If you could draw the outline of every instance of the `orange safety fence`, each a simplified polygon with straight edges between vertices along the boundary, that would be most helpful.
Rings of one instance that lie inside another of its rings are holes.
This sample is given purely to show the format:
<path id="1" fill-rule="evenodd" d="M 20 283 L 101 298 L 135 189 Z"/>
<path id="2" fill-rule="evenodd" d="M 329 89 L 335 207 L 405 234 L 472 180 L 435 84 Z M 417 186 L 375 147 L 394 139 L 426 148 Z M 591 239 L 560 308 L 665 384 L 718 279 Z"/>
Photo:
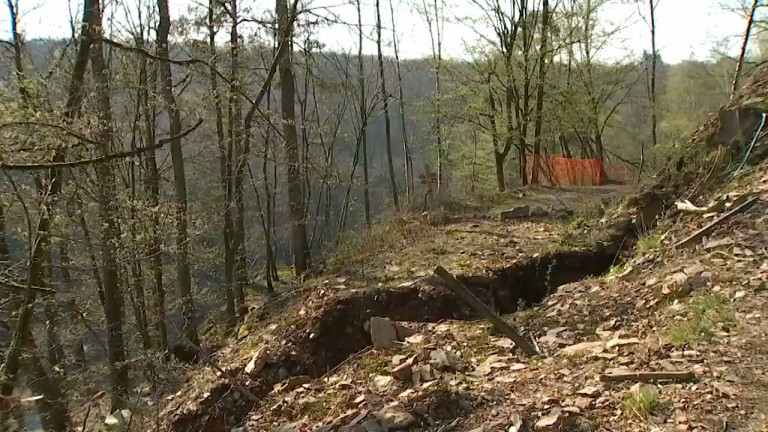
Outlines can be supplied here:
<path id="1" fill-rule="evenodd" d="M 559 156 L 537 156 L 528 154 L 526 158 L 526 169 L 529 180 L 531 177 L 534 164 L 538 164 L 539 183 L 544 185 L 563 186 L 571 185 L 576 186 L 596 186 L 605 184 L 608 180 L 622 182 L 632 181 L 634 174 L 628 167 L 610 162 L 603 163 L 597 158 L 586 159 L 570 158 Z"/>
<path id="2" fill-rule="evenodd" d="M 567 185 L 586 186 L 595 186 L 604 184 L 602 165 L 599 159 L 577 159 L 558 156 L 544 156 L 526 155 L 527 168 L 526 171 L 530 179 L 534 165 L 538 166 L 539 184 L 563 186 Z"/>

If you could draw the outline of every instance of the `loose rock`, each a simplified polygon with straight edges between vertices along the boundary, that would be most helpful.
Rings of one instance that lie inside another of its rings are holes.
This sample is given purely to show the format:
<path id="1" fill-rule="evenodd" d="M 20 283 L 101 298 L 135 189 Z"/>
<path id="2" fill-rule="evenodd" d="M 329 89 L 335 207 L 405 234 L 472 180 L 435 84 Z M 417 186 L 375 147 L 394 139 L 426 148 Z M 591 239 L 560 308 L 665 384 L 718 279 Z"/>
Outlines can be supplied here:
<path id="1" fill-rule="evenodd" d="M 382 426 L 388 430 L 401 430 L 409 427 L 416 423 L 416 418 L 411 414 L 397 407 L 386 407 L 374 413 L 374 415 Z"/>
<path id="2" fill-rule="evenodd" d="M 529 217 L 531 213 L 530 209 L 528 205 L 524 205 L 522 206 L 518 206 L 506 211 L 500 212 L 500 220 L 503 221 L 513 219 L 525 218 Z"/>
<path id="3" fill-rule="evenodd" d="M 388 318 L 374 317 L 370 317 L 369 325 L 372 342 L 374 349 L 380 349 L 394 346 L 398 338 L 397 332 L 394 324 Z"/>

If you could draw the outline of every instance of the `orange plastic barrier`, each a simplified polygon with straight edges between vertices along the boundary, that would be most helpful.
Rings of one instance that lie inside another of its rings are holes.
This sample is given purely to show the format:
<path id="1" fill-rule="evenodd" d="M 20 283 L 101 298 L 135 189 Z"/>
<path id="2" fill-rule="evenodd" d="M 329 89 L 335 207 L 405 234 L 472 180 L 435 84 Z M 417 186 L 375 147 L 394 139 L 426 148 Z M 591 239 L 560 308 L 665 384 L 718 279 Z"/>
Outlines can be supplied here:
<path id="1" fill-rule="evenodd" d="M 605 179 L 603 175 L 602 164 L 599 159 L 577 159 L 558 156 L 542 156 L 526 155 L 527 163 L 527 173 L 530 178 L 534 166 L 538 165 L 538 175 L 540 184 L 545 184 L 563 186 L 567 185 L 584 186 L 596 186 L 604 184 Z"/>

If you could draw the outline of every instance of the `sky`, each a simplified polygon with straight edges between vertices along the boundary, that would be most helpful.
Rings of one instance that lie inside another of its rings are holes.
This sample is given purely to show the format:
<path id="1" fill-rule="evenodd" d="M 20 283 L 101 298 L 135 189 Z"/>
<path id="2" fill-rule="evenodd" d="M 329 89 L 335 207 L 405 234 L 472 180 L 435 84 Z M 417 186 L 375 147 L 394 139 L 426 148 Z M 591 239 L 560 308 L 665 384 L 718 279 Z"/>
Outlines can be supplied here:
<path id="1" fill-rule="evenodd" d="M 660 0 L 656 11 L 657 29 L 657 47 L 665 63 L 675 63 L 688 59 L 705 60 L 711 58 L 714 49 L 725 49 L 732 54 L 736 52 L 745 27 L 745 19 L 722 9 L 721 2 L 738 3 L 739 0 Z M 649 28 L 643 17 L 647 11 L 647 1 L 639 1 L 640 9 L 624 0 L 604 8 L 599 16 L 603 25 L 620 27 L 621 31 L 600 56 L 604 58 L 617 59 L 625 57 L 628 52 L 637 55 L 650 50 Z M 71 33 L 71 16 L 79 16 L 80 0 L 18 0 L 21 13 L 21 29 L 27 39 L 46 37 L 69 37 Z M 430 36 L 423 19 L 412 5 L 423 0 L 393 0 L 401 58 L 416 58 L 431 54 Z M 448 4 L 445 13 L 447 20 L 444 29 L 443 53 L 447 57 L 461 58 L 467 56 L 467 47 L 477 43 L 477 29 L 460 17 L 476 16 L 480 11 L 470 5 L 469 0 L 445 0 Z M 356 29 L 337 23 L 318 29 L 318 37 L 329 49 L 356 50 Z M 350 0 L 313 0 L 311 4 L 317 15 L 334 16 L 337 21 L 356 24 L 357 18 L 354 6 L 347 4 Z M 375 53 L 373 37 L 374 11 L 372 0 L 363 0 L 363 22 L 372 36 L 363 43 L 365 53 Z M 169 0 L 172 19 L 179 17 L 196 4 L 207 4 L 207 0 Z M 391 23 L 388 0 L 381 0 L 385 40 L 391 40 Z M 0 38 L 6 39 L 10 36 L 8 11 L 4 8 L 0 12 Z M 255 16 L 266 12 L 254 8 L 274 4 L 260 0 L 240 0 L 241 9 L 253 5 Z M 118 22 L 125 22 L 125 11 L 116 7 L 117 1 L 103 0 Z M 136 4 L 141 0 L 122 0 L 123 4 Z M 393 51 L 389 43 L 385 50 L 389 55 Z"/>

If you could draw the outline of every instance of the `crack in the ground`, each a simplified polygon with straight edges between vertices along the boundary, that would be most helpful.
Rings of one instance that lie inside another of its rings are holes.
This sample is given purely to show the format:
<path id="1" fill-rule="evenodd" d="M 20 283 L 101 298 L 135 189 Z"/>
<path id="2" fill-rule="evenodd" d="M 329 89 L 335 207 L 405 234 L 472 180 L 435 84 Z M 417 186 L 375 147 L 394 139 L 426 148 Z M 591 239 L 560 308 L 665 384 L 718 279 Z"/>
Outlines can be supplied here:
<path id="1" fill-rule="evenodd" d="M 409 287 L 364 290 L 341 293 L 325 304 L 306 326 L 293 331 L 283 345 L 281 361 L 265 366 L 258 378 L 249 385 L 249 391 L 258 397 L 266 396 L 277 383 L 291 376 L 308 375 L 316 379 L 344 362 L 352 355 L 370 345 L 370 336 L 362 325 L 373 316 L 386 317 L 394 321 L 433 322 L 444 320 L 473 320 L 478 318 L 472 309 L 445 288 L 437 277 L 428 277 Z M 610 269 L 622 252 L 633 249 L 636 227 L 626 218 L 615 223 L 606 241 L 596 243 L 591 249 L 553 252 L 532 257 L 486 275 L 462 275 L 458 276 L 479 298 L 502 313 L 511 313 L 522 307 L 540 302 L 560 286 L 604 273 Z M 171 422 L 174 431 L 227 431 L 243 422 L 247 415 L 257 405 L 240 397 L 233 397 L 234 392 L 231 383 L 222 380 L 211 393 L 217 397 L 208 397 L 193 410 L 179 415 Z M 657 213 L 661 197 L 653 196 L 636 207 L 644 221 L 650 220 L 642 210 L 653 207 Z"/>

